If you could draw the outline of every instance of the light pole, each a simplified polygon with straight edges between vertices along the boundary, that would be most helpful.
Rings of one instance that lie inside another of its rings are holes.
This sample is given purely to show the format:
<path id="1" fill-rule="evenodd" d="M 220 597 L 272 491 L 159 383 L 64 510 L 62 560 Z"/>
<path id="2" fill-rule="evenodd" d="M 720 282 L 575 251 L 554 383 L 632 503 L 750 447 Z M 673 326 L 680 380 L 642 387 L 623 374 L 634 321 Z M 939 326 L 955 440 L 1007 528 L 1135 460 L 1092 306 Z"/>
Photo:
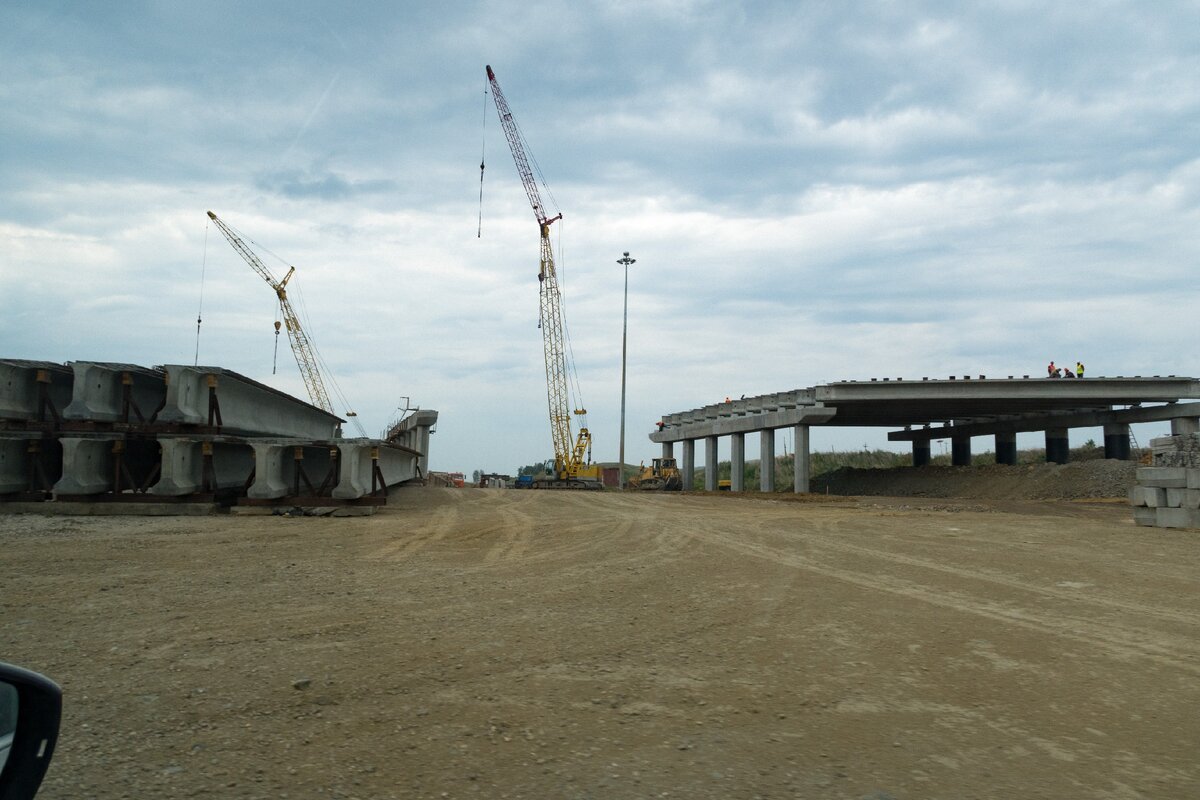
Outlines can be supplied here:
<path id="1" fill-rule="evenodd" d="M 622 355 L 621 394 L 619 465 L 619 488 L 625 489 L 625 420 L 626 398 L 626 374 L 628 287 L 628 269 L 631 264 L 636 263 L 636 259 L 631 258 L 629 252 L 625 251 L 617 263 L 624 266 L 624 289 Z"/>

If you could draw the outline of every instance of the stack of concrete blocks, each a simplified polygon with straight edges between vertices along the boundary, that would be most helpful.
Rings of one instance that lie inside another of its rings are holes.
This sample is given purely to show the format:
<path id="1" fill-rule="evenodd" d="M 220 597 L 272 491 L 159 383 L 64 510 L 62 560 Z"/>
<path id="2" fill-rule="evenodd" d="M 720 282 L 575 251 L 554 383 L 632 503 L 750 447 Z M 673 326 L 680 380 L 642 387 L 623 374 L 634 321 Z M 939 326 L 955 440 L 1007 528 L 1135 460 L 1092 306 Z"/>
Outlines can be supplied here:
<path id="1" fill-rule="evenodd" d="M 300 467 L 315 485 L 326 475 L 338 478 L 324 489 L 334 499 L 352 501 L 421 475 L 419 464 L 427 458 L 428 430 L 437 420 L 437 411 L 428 411 L 412 422 L 410 440 L 423 444 L 423 450 L 378 440 L 341 438 L 339 417 L 224 368 L 171 365 L 152 369 L 126 364 L 75 362 L 64 364 L 0 359 L 0 495 L 16 495 L 29 490 L 32 453 L 40 447 L 54 497 L 131 499 L 131 485 L 113 495 L 115 475 L 127 474 L 144 483 L 139 492 L 166 500 L 225 490 L 263 502 L 296 495 Z"/>
<path id="2" fill-rule="evenodd" d="M 1153 466 L 1138 468 L 1137 483 L 1129 492 L 1136 524 L 1145 526 L 1169 528 L 1200 529 L 1200 432 L 1186 430 L 1169 436 L 1152 439 Z M 1173 431 L 1186 427 L 1189 420 L 1173 427 Z"/>

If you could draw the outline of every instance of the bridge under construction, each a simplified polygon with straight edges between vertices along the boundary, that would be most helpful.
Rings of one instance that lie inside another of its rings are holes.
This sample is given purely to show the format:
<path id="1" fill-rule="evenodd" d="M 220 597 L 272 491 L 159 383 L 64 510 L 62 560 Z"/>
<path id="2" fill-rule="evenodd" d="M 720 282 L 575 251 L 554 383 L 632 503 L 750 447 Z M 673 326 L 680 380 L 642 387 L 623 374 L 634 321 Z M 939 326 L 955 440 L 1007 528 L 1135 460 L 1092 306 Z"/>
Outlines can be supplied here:
<path id="1" fill-rule="evenodd" d="M 940 379 L 844 381 L 791 391 L 732 400 L 662 416 L 659 429 L 650 434 L 651 441 L 661 444 L 663 457 L 675 457 L 674 445 L 682 447 L 679 459 L 685 488 L 694 485 L 696 442 L 704 442 L 705 489 L 717 489 L 718 440 L 729 437 L 732 491 L 744 491 L 745 436 L 757 432 L 760 438 L 760 491 L 775 491 L 775 433 L 783 428 L 795 431 L 794 492 L 808 492 L 810 479 L 809 448 L 810 427 L 890 427 L 889 441 L 911 441 L 914 467 L 930 462 L 930 442 L 950 439 L 952 465 L 971 464 L 971 442 L 974 437 L 993 436 L 997 464 L 1016 464 L 1016 433 L 1044 431 L 1047 461 L 1064 463 L 1069 459 L 1068 429 L 1103 426 L 1105 455 L 1109 458 L 1130 459 L 1130 424 L 1169 420 L 1173 435 L 1193 435 L 1200 431 L 1200 402 L 1181 402 L 1200 398 L 1200 379 L 1172 376 L 1057 379 L 1021 377 L 994 378 L 961 376 Z"/>

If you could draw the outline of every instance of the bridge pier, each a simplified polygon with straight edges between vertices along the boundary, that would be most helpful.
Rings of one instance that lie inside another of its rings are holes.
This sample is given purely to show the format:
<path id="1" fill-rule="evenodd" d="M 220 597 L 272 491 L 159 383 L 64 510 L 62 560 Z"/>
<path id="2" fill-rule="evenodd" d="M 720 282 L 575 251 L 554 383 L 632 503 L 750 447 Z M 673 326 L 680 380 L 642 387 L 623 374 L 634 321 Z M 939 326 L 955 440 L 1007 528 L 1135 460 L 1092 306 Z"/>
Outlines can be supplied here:
<path id="1" fill-rule="evenodd" d="M 999 432 L 995 434 L 995 463 L 1003 465 L 1017 465 L 1017 444 L 1015 432 Z"/>
<path id="2" fill-rule="evenodd" d="M 955 436 L 951 438 L 952 451 L 951 456 L 951 462 L 953 466 L 971 466 L 971 440 L 969 436 Z"/>
<path id="3" fill-rule="evenodd" d="M 731 484 L 730 488 L 732 492 L 744 492 L 745 458 L 745 433 L 733 433 L 731 437 Z"/>
<path id="4" fill-rule="evenodd" d="M 1176 436 L 1189 436 L 1200 432 L 1200 418 L 1194 417 L 1179 417 L 1171 420 L 1171 435 Z"/>
<path id="5" fill-rule="evenodd" d="M 665 459 L 674 457 L 674 453 L 673 442 L 663 442 L 661 445 L 661 457 Z"/>
<path id="6" fill-rule="evenodd" d="M 718 437 L 714 435 L 705 437 L 705 487 L 706 491 L 716 491 L 718 487 Z"/>
<path id="7" fill-rule="evenodd" d="M 691 439 L 686 439 L 682 441 L 682 462 L 681 464 L 683 491 L 690 491 L 694 488 L 695 468 L 694 459 L 695 445 L 695 440 Z"/>
<path id="8" fill-rule="evenodd" d="M 929 439 L 920 440 L 914 439 L 912 442 L 912 466 L 919 467 L 929 465 L 931 458 L 931 444 Z"/>
<path id="9" fill-rule="evenodd" d="M 1048 428 L 1045 432 L 1045 440 L 1046 462 L 1051 463 L 1065 464 L 1069 462 L 1069 441 L 1067 428 Z"/>
<path id="10" fill-rule="evenodd" d="M 794 464 L 794 485 L 793 489 L 795 493 L 808 493 L 810 489 L 810 431 L 808 425 L 794 425 L 795 441 Z"/>
<path id="11" fill-rule="evenodd" d="M 774 491 L 775 481 L 775 431 L 771 429 L 765 429 L 760 432 L 760 491 L 765 493 Z"/>
<path id="12" fill-rule="evenodd" d="M 1103 426 L 1104 438 L 1104 450 L 1106 459 L 1131 460 L 1130 426 L 1126 424 L 1107 424 Z"/>

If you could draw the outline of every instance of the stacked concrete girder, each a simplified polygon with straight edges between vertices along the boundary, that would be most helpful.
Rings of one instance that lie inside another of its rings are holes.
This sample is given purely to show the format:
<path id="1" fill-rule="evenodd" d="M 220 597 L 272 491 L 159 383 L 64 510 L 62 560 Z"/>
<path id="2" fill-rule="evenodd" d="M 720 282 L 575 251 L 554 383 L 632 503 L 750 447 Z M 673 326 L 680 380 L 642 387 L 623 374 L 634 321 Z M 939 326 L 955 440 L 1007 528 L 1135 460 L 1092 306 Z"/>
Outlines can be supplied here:
<path id="1" fill-rule="evenodd" d="M 62 419 L 104 422 L 150 421 L 162 406 L 166 393 L 163 370 L 149 369 L 136 365 L 75 361 L 67 364 L 71 371 L 71 401 L 63 410 Z"/>
<path id="2" fill-rule="evenodd" d="M 7 499 L 44 498 L 131 500 L 151 496 L 161 499 L 206 500 L 219 494 L 229 499 L 244 496 L 260 500 L 316 499 L 350 502 L 386 496 L 386 488 L 422 475 L 420 461 L 428 459 L 428 433 L 438 414 L 430 410 L 404 430 L 421 449 L 376 440 L 340 438 L 340 419 L 331 413 L 234 372 L 217 367 L 172 365 L 151 369 L 129 364 L 81 361 L 60 365 L 47 362 L 0 360 L 0 495 Z"/>
<path id="3" fill-rule="evenodd" d="M 416 410 L 391 427 L 387 434 L 387 442 L 421 453 L 418 463 L 420 478 L 428 475 L 428 461 L 429 439 L 437 423 L 438 413 L 432 410 Z"/>
<path id="4" fill-rule="evenodd" d="M 69 367 L 51 362 L 9 359 L 0 361 L 0 421 L 51 422 L 58 419 L 62 411 L 71 401 L 73 375 Z"/>
<path id="5" fill-rule="evenodd" d="M 904 426 L 904 430 L 889 432 L 890 441 L 912 441 L 914 466 L 929 464 L 931 440 L 951 439 L 954 465 L 971 464 L 971 437 L 983 435 L 995 436 L 997 463 L 1015 462 L 1017 432 L 1044 431 L 1047 437 L 1047 460 L 1065 462 L 1069 455 L 1067 435 L 1070 428 L 1104 426 L 1106 457 L 1129 458 L 1129 424 L 1172 419 L 1172 425 L 1200 419 L 1200 403 L 1180 403 L 1184 399 L 1200 399 L 1200 381 L 1184 377 L 1056 379 L 972 379 L 965 376 L 948 380 L 894 380 L 848 381 L 792 391 L 738 399 L 662 416 L 660 429 L 650 434 L 651 441 L 662 443 L 665 455 L 675 442 L 683 443 L 682 467 L 685 489 L 692 486 L 696 440 L 705 440 L 710 462 L 715 460 L 715 437 L 730 435 L 735 477 L 744 458 L 744 434 L 761 431 L 761 490 L 774 486 L 773 431 L 792 426 L 797 437 L 794 492 L 808 491 L 810 425 L 851 427 Z M 706 464 L 706 471 L 715 474 L 716 464 Z"/>

